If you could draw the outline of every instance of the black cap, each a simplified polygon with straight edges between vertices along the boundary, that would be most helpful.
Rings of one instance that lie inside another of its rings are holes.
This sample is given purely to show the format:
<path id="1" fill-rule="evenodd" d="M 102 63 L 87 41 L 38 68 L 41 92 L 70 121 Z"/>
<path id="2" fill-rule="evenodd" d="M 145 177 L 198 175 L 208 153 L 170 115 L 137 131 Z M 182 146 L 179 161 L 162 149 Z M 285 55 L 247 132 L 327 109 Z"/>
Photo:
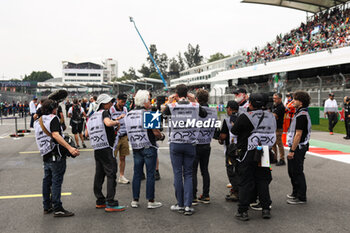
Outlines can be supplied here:
<path id="1" fill-rule="evenodd" d="M 261 108 L 264 104 L 264 98 L 262 94 L 258 93 L 252 93 L 249 98 L 249 102 L 253 105 L 254 108 Z"/>
<path id="2" fill-rule="evenodd" d="M 122 100 L 127 100 L 127 95 L 125 94 L 119 94 L 117 97 L 117 99 Z"/>
<path id="3" fill-rule="evenodd" d="M 234 110 L 238 110 L 239 108 L 239 106 L 237 102 L 233 100 L 229 100 L 231 101 L 228 101 L 226 107 L 228 108 L 229 107 Z"/>
<path id="4" fill-rule="evenodd" d="M 329 97 L 330 96 L 334 97 L 334 93 L 329 93 Z"/>
<path id="5" fill-rule="evenodd" d="M 248 94 L 247 93 L 246 89 L 242 88 L 240 88 L 238 89 L 233 91 L 233 94 L 237 94 L 242 93 Z"/>

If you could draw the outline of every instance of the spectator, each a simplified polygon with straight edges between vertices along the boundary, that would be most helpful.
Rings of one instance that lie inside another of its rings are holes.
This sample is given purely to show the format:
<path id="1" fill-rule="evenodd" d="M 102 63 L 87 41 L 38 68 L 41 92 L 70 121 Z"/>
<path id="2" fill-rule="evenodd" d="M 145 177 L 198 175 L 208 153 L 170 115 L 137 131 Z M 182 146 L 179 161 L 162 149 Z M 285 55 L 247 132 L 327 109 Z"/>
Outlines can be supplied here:
<path id="1" fill-rule="evenodd" d="M 337 102 L 334 98 L 334 94 L 332 93 L 329 94 L 329 99 L 326 100 L 324 106 L 324 114 L 326 118 L 327 116 L 329 123 L 329 129 L 330 135 L 333 135 L 333 129 L 337 123 L 338 121 L 338 107 Z"/>

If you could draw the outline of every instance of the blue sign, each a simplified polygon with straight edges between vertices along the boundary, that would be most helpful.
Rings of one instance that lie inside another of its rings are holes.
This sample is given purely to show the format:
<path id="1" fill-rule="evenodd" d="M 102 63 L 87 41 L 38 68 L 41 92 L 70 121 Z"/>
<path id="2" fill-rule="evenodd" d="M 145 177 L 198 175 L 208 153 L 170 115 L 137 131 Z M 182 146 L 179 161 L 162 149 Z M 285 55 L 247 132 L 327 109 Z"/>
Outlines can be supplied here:
<path id="1" fill-rule="evenodd" d="M 143 128 L 146 129 L 160 129 L 161 125 L 161 117 L 160 119 L 161 114 L 157 109 L 157 112 L 144 112 L 143 119 Z"/>

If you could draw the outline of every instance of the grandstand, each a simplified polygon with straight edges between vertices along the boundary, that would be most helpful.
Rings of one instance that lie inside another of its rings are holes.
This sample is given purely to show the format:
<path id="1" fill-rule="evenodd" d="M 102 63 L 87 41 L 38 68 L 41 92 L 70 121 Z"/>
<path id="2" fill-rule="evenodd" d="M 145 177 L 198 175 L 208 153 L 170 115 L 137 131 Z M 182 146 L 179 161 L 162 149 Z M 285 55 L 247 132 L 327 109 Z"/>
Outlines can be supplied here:
<path id="1" fill-rule="evenodd" d="M 214 79 L 218 73 L 226 70 L 233 69 L 235 63 L 243 58 L 242 56 L 233 56 L 216 61 L 204 64 L 191 68 L 185 70 L 180 72 L 180 78 L 170 80 L 170 89 L 174 88 L 179 84 L 185 84 L 190 87 L 193 88 L 205 87 L 210 88 L 210 80 Z"/>
<path id="2" fill-rule="evenodd" d="M 277 35 L 275 40 L 266 44 L 263 48 L 256 47 L 251 51 L 245 51 L 229 66 L 225 66 L 223 70 L 218 71 L 213 78 L 203 80 L 192 74 L 180 78 L 171 83 L 171 88 L 176 82 L 186 83 L 197 88 L 211 88 L 211 103 L 219 104 L 225 102 L 233 97 L 232 91 L 239 87 L 245 88 L 250 92 L 279 92 L 284 93 L 297 90 L 306 90 L 312 96 L 312 105 L 317 106 L 322 105 L 324 100 L 328 98 L 328 93 L 334 92 L 338 102 L 342 102 L 343 96 L 350 91 L 350 9 L 347 1 L 331 1 L 325 0 L 321 1 L 309 0 L 288 1 L 264 0 L 244 0 L 243 3 L 254 3 L 281 6 L 314 13 L 307 21 L 284 35 Z M 200 66 L 191 69 L 196 70 L 207 65 L 205 64 Z"/>
<path id="3" fill-rule="evenodd" d="M 113 95 L 122 92 L 130 95 L 140 89 L 144 89 L 153 90 L 156 95 L 159 91 L 159 94 L 163 93 L 163 85 L 162 80 L 158 79 L 143 77 L 145 78 L 139 78 L 135 80 L 131 80 L 108 82 L 96 83 L 92 82 L 70 83 L 66 83 L 62 82 L 61 78 L 57 78 L 48 80 L 44 82 L 39 82 L 37 88 L 37 93 L 41 96 L 46 96 L 52 92 L 58 89 L 64 89 L 69 92 L 71 97 L 85 97 L 93 95 L 97 95 L 101 93 L 109 93 Z"/>

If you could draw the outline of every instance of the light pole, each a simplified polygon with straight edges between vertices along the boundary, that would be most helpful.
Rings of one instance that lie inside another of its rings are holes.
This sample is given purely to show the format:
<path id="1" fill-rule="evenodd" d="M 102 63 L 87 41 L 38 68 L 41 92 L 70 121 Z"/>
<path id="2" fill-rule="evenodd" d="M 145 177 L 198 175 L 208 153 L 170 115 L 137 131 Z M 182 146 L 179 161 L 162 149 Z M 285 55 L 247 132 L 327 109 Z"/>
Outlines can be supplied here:
<path id="1" fill-rule="evenodd" d="M 167 88 L 167 84 L 160 70 L 148 48 L 141 35 L 136 25 L 134 19 L 133 21 L 133 17 L 129 17 L 130 21 L 131 22 L 133 23 L 135 28 L 143 43 L 146 48 L 147 51 L 158 72 L 162 80 L 165 87 L 166 88 Z"/>

